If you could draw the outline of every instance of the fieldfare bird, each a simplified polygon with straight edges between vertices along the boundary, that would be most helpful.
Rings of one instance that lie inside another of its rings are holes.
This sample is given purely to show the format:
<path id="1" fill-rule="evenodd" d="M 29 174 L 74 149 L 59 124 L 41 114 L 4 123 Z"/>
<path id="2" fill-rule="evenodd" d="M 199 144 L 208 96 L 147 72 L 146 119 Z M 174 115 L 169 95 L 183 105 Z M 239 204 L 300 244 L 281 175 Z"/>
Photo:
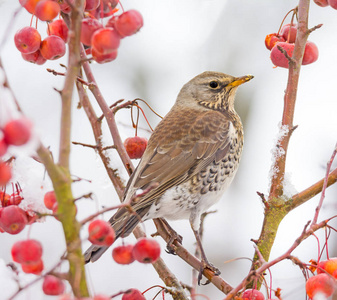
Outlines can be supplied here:
<path id="1" fill-rule="evenodd" d="M 235 176 L 239 163 L 243 146 L 243 127 L 239 116 L 234 109 L 235 94 L 238 86 L 252 79 L 251 75 L 240 77 L 235 77 L 221 73 L 207 71 L 195 77 L 183 86 L 173 107 L 152 133 L 145 151 L 137 167 L 129 180 L 124 193 L 124 201 L 130 201 L 137 191 L 146 189 L 154 181 L 158 185 L 142 197 L 131 203 L 132 209 L 137 214 L 133 214 L 126 208 L 121 206 L 109 221 L 116 232 L 116 237 L 129 235 L 140 221 L 156 218 L 174 219 L 188 219 L 196 238 L 201 254 L 203 266 L 218 271 L 207 260 L 200 241 L 199 234 L 200 218 L 201 214 L 218 201 Z M 108 247 L 92 245 L 84 254 L 86 262 L 98 260 Z"/>

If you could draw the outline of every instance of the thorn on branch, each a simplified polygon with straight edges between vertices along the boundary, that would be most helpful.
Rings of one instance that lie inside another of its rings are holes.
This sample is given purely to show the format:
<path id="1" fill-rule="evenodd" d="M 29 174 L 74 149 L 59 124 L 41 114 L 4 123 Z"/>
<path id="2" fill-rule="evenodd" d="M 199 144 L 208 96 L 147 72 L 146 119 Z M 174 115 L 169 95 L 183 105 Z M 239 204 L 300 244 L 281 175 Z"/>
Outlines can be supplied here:
<path id="1" fill-rule="evenodd" d="M 324 24 L 319 24 L 315 26 L 309 29 L 308 28 L 307 34 L 310 34 L 317 29 L 321 28 L 323 25 Z"/>
<path id="2" fill-rule="evenodd" d="M 289 56 L 285 49 L 283 49 L 280 45 L 276 45 L 278 50 L 285 56 L 289 63 L 290 64 L 294 64 L 296 63 L 294 59 Z"/>
<path id="3" fill-rule="evenodd" d="M 80 145 L 84 147 L 92 148 L 92 149 L 96 150 L 98 149 L 97 145 L 93 145 L 77 142 L 72 142 L 72 144 L 76 145 Z"/>
<path id="4" fill-rule="evenodd" d="M 297 125 L 293 126 L 293 127 L 289 129 L 289 133 L 292 134 L 298 127 L 298 125 Z"/>
<path id="5" fill-rule="evenodd" d="M 267 211 L 270 207 L 268 202 L 265 198 L 264 194 L 260 192 L 256 191 L 258 192 L 256 192 L 261 199 L 264 206 Z"/>

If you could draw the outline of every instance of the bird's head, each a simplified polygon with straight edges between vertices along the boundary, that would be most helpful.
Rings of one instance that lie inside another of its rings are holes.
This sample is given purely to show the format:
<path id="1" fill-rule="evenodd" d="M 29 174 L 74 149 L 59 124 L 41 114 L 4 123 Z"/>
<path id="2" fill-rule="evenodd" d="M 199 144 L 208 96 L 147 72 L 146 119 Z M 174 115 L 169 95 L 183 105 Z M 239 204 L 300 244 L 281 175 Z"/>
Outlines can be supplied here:
<path id="1" fill-rule="evenodd" d="M 181 105 L 186 105 L 191 108 L 204 107 L 211 109 L 222 111 L 229 110 L 234 110 L 234 100 L 236 91 L 238 86 L 252 79 L 253 75 L 248 75 L 240 77 L 235 77 L 223 73 L 217 72 L 206 71 L 195 77 L 183 86 L 178 96 L 176 104 Z"/>

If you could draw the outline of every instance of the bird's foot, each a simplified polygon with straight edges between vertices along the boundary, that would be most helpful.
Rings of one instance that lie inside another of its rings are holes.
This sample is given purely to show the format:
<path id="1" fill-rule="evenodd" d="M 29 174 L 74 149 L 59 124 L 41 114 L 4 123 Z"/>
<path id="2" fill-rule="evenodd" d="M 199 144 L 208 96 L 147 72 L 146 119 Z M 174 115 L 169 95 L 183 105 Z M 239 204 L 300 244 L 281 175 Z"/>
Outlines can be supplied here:
<path id="1" fill-rule="evenodd" d="M 167 244 L 166 249 L 167 249 L 166 252 L 170 254 L 176 255 L 175 250 L 176 246 L 175 248 L 174 242 L 176 241 L 181 244 L 183 239 L 181 235 L 180 235 L 174 230 L 170 227 L 168 230 L 170 235 L 170 239 Z"/>
<path id="2" fill-rule="evenodd" d="M 201 265 L 199 270 L 198 281 L 198 285 L 200 285 L 203 273 L 205 269 L 207 269 L 213 272 L 215 274 L 212 276 L 217 276 L 221 274 L 220 270 L 213 265 L 209 262 L 206 260 L 201 259 Z M 206 285 L 210 283 L 210 281 L 208 278 L 207 281 L 201 285 Z"/>

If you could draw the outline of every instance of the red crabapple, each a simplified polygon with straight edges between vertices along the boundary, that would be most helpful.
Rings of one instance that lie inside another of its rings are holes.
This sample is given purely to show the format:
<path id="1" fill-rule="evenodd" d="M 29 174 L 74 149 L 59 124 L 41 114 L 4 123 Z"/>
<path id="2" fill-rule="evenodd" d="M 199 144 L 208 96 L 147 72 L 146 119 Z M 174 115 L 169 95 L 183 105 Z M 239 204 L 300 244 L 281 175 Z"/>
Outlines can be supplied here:
<path id="1" fill-rule="evenodd" d="M 28 119 L 24 118 L 21 118 L 17 119 L 13 119 L 6 123 L 3 129 L 4 137 L 6 143 L 10 145 L 19 146 L 20 146 L 28 142 L 31 136 L 31 127 L 32 127 L 31 123 Z"/>
<path id="2" fill-rule="evenodd" d="M 93 221 L 89 224 L 88 230 L 89 234 L 89 241 L 94 244 L 99 245 L 109 246 L 114 242 L 115 238 L 115 233 L 113 229 L 109 223 L 103 220 L 98 219 Z"/>
<path id="3" fill-rule="evenodd" d="M 337 9 L 337 0 L 328 0 L 328 3 L 332 8 Z"/>
<path id="4" fill-rule="evenodd" d="M 65 285 L 63 281 L 55 276 L 51 275 L 46 275 L 48 276 L 45 276 L 42 287 L 44 294 L 49 295 L 60 295 L 64 293 L 65 289 Z"/>
<path id="5" fill-rule="evenodd" d="M 29 13 L 34 14 L 37 3 L 41 1 L 42 0 L 19 0 L 21 6 L 23 6 Z"/>
<path id="6" fill-rule="evenodd" d="M 50 192 L 46 192 L 46 194 L 44 196 L 44 203 L 47 208 L 51 210 L 52 210 L 54 205 L 57 201 L 56 196 L 54 191 L 48 191 Z"/>
<path id="7" fill-rule="evenodd" d="M 259 291 L 255 289 L 248 289 L 243 292 L 242 297 L 243 300 L 264 300 L 265 298 L 263 294 Z"/>
<path id="8" fill-rule="evenodd" d="M 35 64 L 40 65 L 44 64 L 46 61 L 46 60 L 41 54 L 40 50 L 35 51 L 37 52 L 30 53 L 24 54 L 26 53 L 21 53 L 23 59 L 27 61 Z"/>
<path id="9" fill-rule="evenodd" d="M 25 263 L 36 262 L 40 260 L 42 256 L 42 246 L 40 242 L 36 240 L 32 239 L 26 239 L 28 240 L 24 240 L 16 242 L 15 242 L 13 246 L 12 245 L 11 253 L 13 261 L 20 263 Z"/>
<path id="10" fill-rule="evenodd" d="M 314 0 L 314 1 L 318 6 L 325 7 L 329 5 L 328 0 Z"/>
<path id="11" fill-rule="evenodd" d="M 332 295 L 334 291 L 334 280 L 328 275 L 324 273 L 314 276 L 309 278 L 306 283 L 306 291 L 309 298 L 312 299 L 316 294 L 320 293 L 324 295 L 326 297 L 328 297 Z"/>
<path id="12" fill-rule="evenodd" d="M 120 35 L 122 37 L 129 36 L 134 34 L 140 30 L 140 29 L 143 25 L 143 19 L 141 14 L 136 10 L 130 10 L 125 12 L 118 16 L 114 22 L 114 27 Z"/>
<path id="13" fill-rule="evenodd" d="M 37 18 L 43 21 L 52 21 L 60 12 L 60 5 L 56 2 L 49 0 L 43 0 L 38 3 L 37 4 L 35 8 L 35 14 Z"/>
<path id="14" fill-rule="evenodd" d="M 103 28 L 96 30 L 94 34 L 92 35 L 91 44 L 94 49 L 101 54 L 107 54 L 111 53 L 119 47 L 120 43 L 120 37 L 118 33 L 112 28 Z"/>
<path id="15" fill-rule="evenodd" d="M 313 42 L 307 41 L 305 46 L 304 57 L 303 55 L 302 65 L 305 65 L 310 64 L 314 62 L 318 59 L 318 49 L 316 45 Z"/>
<path id="16" fill-rule="evenodd" d="M 22 231 L 28 222 L 26 212 L 17 206 L 13 205 L 11 205 L 0 209 L 0 227 L 8 233 L 11 234 L 17 234 Z"/>
<path id="17" fill-rule="evenodd" d="M 286 41 L 290 43 L 294 43 L 296 39 L 297 31 L 297 24 L 286 24 L 281 28 L 281 32 L 280 33 Z"/>
<path id="18" fill-rule="evenodd" d="M 285 42 L 285 39 L 281 36 L 276 33 L 271 33 L 273 34 L 268 34 L 265 39 L 265 45 L 268 50 L 270 50 L 274 47 L 276 43 L 281 42 Z"/>
<path id="19" fill-rule="evenodd" d="M 4 137 L 0 138 L 0 157 L 4 155 L 7 151 L 8 145 L 5 141 Z"/>
<path id="20" fill-rule="evenodd" d="M 44 268 L 44 265 L 42 260 L 41 259 L 35 262 L 22 263 L 21 265 L 22 269 L 23 272 L 26 273 L 38 275 L 40 275 Z"/>
<path id="21" fill-rule="evenodd" d="M 1 161 L 0 162 L 0 186 L 4 186 L 8 183 L 12 176 L 11 168 L 8 163 Z"/>
<path id="22" fill-rule="evenodd" d="M 141 158 L 147 146 L 147 139 L 143 137 L 135 136 L 136 137 L 131 137 L 127 138 L 124 142 L 124 146 L 128 154 L 131 159 L 136 159 Z"/>
<path id="23" fill-rule="evenodd" d="M 318 274 L 327 272 L 328 273 L 332 275 L 337 269 L 337 258 L 330 258 L 330 259 L 322 261 L 319 262 L 317 266 L 317 272 Z"/>
<path id="24" fill-rule="evenodd" d="M 65 43 L 68 41 L 68 28 L 64 20 L 62 19 L 58 19 L 48 24 L 48 35 L 55 35 L 61 38 L 62 38 Z"/>
<path id="25" fill-rule="evenodd" d="M 139 290 L 135 289 L 129 289 L 123 294 L 122 299 L 123 300 L 146 300 L 146 299 L 142 293 Z"/>
<path id="26" fill-rule="evenodd" d="M 81 42 L 85 45 L 90 46 L 91 44 L 91 39 L 93 34 L 99 29 L 103 28 L 103 26 L 98 20 L 90 18 L 86 18 L 82 20 L 81 31 Z"/>
<path id="27" fill-rule="evenodd" d="M 66 49 L 65 42 L 59 37 L 55 35 L 53 35 L 46 37 L 41 43 L 41 45 L 40 49 L 42 56 L 48 60 L 55 60 L 65 55 Z"/>
<path id="28" fill-rule="evenodd" d="M 159 258 L 160 254 L 160 247 L 159 243 L 155 240 L 150 238 L 140 238 L 134 246 L 133 249 L 132 253 L 135 259 L 136 260 L 142 263 L 151 263 L 155 261 Z"/>
<path id="29" fill-rule="evenodd" d="M 289 68 L 289 62 L 287 58 L 285 56 L 278 48 L 279 45 L 283 50 L 285 50 L 289 57 L 292 57 L 293 52 L 294 48 L 294 44 L 292 44 L 285 42 L 279 42 L 272 48 L 270 58 L 274 65 L 277 66 L 285 68 Z"/>
<path id="30" fill-rule="evenodd" d="M 100 4 L 100 0 L 86 0 L 85 12 L 86 11 L 90 11 L 98 8 Z"/>
<path id="31" fill-rule="evenodd" d="M 93 48 L 91 49 L 91 53 L 93 57 L 93 58 L 97 63 L 101 64 L 105 63 L 110 62 L 116 59 L 118 52 L 119 51 L 115 50 L 113 52 L 106 54 L 102 54 L 96 51 L 95 48 Z"/>
<path id="32" fill-rule="evenodd" d="M 132 249 L 133 251 L 133 245 L 129 244 L 130 245 L 125 245 L 117 246 L 113 249 L 112 254 L 114 260 L 119 264 L 128 264 L 132 263 L 135 259 L 133 256 Z"/>
<path id="33" fill-rule="evenodd" d="M 41 41 L 41 37 L 39 33 L 35 28 L 28 26 L 23 28 L 17 32 L 16 33 L 14 37 L 14 41 L 17 48 L 20 52 L 25 53 L 31 53 L 36 51 L 39 49 Z"/>

